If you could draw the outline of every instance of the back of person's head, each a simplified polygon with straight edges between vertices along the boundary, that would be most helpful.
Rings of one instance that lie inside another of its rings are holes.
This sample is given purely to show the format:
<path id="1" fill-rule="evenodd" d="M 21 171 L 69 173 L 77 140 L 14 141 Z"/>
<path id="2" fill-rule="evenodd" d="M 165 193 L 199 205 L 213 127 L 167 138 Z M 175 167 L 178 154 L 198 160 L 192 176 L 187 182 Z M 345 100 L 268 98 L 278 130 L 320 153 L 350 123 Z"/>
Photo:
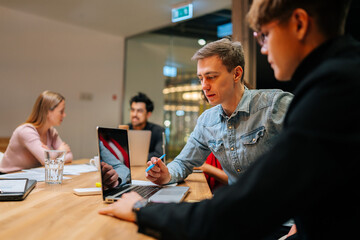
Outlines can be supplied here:
<path id="1" fill-rule="evenodd" d="M 247 16 L 250 27 L 259 32 L 262 25 L 269 23 L 274 20 L 278 20 L 281 22 L 286 22 L 290 17 L 293 11 L 298 8 L 304 9 L 314 20 L 316 22 L 318 29 L 324 36 L 328 38 L 344 34 L 345 28 L 346 17 L 350 6 L 351 0 L 254 0 Z"/>
<path id="2" fill-rule="evenodd" d="M 54 110 L 59 104 L 61 102 L 66 99 L 60 94 L 55 92 L 49 91 L 43 91 L 38 97 L 34 105 L 31 113 L 25 123 L 30 123 L 34 125 L 36 127 L 41 127 L 46 121 L 48 112 Z"/>
<path id="3" fill-rule="evenodd" d="M 153 112 L 154 108 L 154 105 L 152 101 L 143 93 L 139 92 L 137 95 L 133 96 L 130 100 L 130 106 L 131 106 L 133 102 L 141 102 L 145 103 L 146 107 L 146 111 L 149 112 Z"/>
<path id="4" fill-rule="evenodd" d="M 227 68 L 228 72 L 231 72 L 234 68 L 238 66 L 242 67 L 244 72 L 245 62 L 244 53 L 243 48 L 240 42 L 232 41 L 228 38 L 224 38 L 219 40 L 209 43 L 200 49 L 193 55 L 192 60 L 198 60 L 214 56 L 218 56 L 222 61 L 223 65 Z M 243 80 L 244 73 L 241 80 Z"/>

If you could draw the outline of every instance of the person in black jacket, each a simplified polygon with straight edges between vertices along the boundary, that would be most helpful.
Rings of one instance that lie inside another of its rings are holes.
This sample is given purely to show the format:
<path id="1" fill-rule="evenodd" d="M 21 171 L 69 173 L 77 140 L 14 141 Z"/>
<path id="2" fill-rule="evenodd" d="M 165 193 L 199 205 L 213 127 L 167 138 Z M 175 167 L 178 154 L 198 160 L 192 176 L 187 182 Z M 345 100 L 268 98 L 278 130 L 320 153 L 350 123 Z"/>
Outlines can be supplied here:
<path id="1" fill-rule="evenodd" d="M 156 124 L 152 123 L 148 121 L 154 109 L 154 105 L 151 99 L 147 98 L 149 97 L 143 93 L 139 92 L 137 95 L 133 96 L 130 100 L 130 115 L 131 123 L 128 124 L 130 130 L 151 130 L 151 137 L 149 149 L 148 160 L 149 160 L 153 157 L 158 157 L 163 155 L 163 135 L 162 135 L 165 130 L 164 128 Z"/>
<path id="2" fill-rule="evenodd" d="M 360 44 L 351 37 L 344 35 L 344 24 L 351 0 L 254 0 L 248 15 L 249 24 L 256 32 L 257 38 L 262 47 L 261 52 L 266 55 L 277 79 L 282 81 L 291 80 L 298 84 L 295 95 L 286 116 L 283 130 L 273 148 L 257 160 L 238 180 L 234 185 L 222 188 L 216 192 L 213 198 L 196 203 L 166 204 L 158 204 L 142 207 L 141 198 L 134 193 L 127 194 L 116 203 L 99 212 L 137 223 L 141 232 L 162 239 L 263 239 L 279 227 L 282 223 L 291 218 L 295 220 L 298 239 L 351 239 L 358 235 L 357 227 L 360 225 L 359 162 L 360 129 L 357 125 L 360 121 L 360 97 Z"/>

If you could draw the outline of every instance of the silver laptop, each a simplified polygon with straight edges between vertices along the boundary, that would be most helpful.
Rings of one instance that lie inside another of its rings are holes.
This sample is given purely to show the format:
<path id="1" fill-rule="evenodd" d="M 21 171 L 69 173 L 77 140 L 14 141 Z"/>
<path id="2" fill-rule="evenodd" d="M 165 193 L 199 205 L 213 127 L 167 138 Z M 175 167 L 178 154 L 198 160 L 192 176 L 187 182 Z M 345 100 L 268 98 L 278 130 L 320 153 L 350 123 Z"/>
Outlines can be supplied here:
<path id="1" fill-rule="evenodd" d="M 123 129 L 111 128 L 97 127 L 98 145 L 98 150 L 100 161 L 108 164 L 107 168 L 113 168 L 119 176 L 118 179 L 119 184 L 116 186 L 110 186 L 107 180 L 109 176 L 106 176 L 106 168 L 102 167 L 100 172 L 102 184 L 102 197 L 105 202 L 113 202 L 120 198 L 123 193 L 134 191 L 138 192 L 142 197 L 146 198 L 150 202 L 181 202 L 185 197 L 189 190 L 189 187 L 151 186 L 144 186 L 131 184 L 131 155 L 129 154 L 128 131 Z"/>
<path id="2" fill-rule="evenodd" d="M 149 130 L 128 130 L 129 146 L 131 157 L 131 166 L 146 166 L 146 165 L 148 158 L 149 149 L 151 137 L 151 131 Z"/>

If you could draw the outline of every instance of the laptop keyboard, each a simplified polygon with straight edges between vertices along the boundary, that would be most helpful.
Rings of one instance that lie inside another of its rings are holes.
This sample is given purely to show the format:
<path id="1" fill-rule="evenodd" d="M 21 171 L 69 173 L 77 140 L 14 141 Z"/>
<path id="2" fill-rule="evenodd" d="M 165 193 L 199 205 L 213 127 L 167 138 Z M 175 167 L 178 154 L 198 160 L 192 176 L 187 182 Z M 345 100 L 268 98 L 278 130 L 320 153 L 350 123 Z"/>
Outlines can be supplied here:
<path id="1" fill-rule="evenodd" d="M 134 191 L 138 193 L 138 194 L 144 198 L 149 198 L 153 195 L 162 188 L 158 186 L 137 186 L 139 185 L 132 187 L 130 191 Z"/>

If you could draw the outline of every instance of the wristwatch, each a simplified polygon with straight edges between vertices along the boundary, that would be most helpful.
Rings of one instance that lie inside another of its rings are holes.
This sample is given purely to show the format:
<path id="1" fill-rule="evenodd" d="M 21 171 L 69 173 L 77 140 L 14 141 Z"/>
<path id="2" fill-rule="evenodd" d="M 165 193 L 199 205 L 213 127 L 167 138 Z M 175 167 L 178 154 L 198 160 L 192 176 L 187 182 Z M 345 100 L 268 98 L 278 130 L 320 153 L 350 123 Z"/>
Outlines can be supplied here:
<path id="1" fill-rule="evenodd" d="M 133 212 L 135 212 L 135 213 L 139 211 L 142 207 L 145 207 L 148 203 L 147 199 L 143 199 L 138 201 L 134 204 L 133 208 Z"/>
<path id="2" fill-rule="evenodd" d="M 140 200 L 136 202 L 135 203 L 133 206 L 132 210 L 135 214 L 135 223 L 137 223 L 137 213 L 141 208 L 145 207 L 148 203 L 149 202 L 145 199 L 141 199 L 143 200 Z"/>

